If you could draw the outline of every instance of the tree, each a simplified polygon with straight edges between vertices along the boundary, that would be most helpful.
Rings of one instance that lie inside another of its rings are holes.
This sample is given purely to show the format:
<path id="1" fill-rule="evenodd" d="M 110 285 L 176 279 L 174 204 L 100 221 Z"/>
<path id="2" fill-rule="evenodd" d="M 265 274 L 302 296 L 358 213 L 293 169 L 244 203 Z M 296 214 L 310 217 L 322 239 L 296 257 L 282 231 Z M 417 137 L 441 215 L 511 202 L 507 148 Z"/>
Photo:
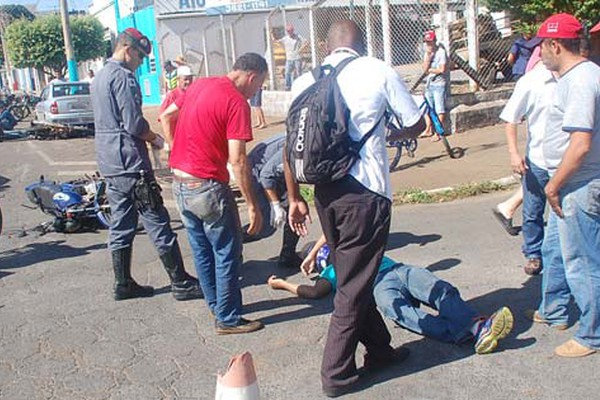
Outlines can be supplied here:
<path id="1" fill-rule="evenodd" d="M 34 19 L 35 17 L 27 8 L 22 5 L 0 5 L 0 34 L 4 35 L 4 30 L 9 24 L 15 20 L 23 18 L 30 21 Z M 0 64 L 4 64 L 4 53 L 0 42 Z"/>
<path id="2" fill-rule="evenodd" d="M 22 68 L 26 67 L 41 68 L 45 73 L 55 75 L 59 73 L 63 75 L 66 71 L 66 58 L 60 16 L 46 16 L 31 21 L 23 20 L 18 20 L 9 25 L 6 31 L 7 45 L 11 61 L 15 67 Z M 89 16 L 70 18 L 71 34 L 76 60 L 83 61 L 96 58 L 105 55 L 104 29 L 96 18 Z"/>
<path id="3" fill-rule="evenodd" d="M 588 26 L 597 23 L 600 16 L 600 1 L 596 0 L 483 0 L 482 4 L 486 5 L 491 11 L 509 11 L 512 17 L 521 21 L 526 24 L 539 24 L 548 17 L 553 14 L 561 12 L 569 13 L 573 15 Z"/>

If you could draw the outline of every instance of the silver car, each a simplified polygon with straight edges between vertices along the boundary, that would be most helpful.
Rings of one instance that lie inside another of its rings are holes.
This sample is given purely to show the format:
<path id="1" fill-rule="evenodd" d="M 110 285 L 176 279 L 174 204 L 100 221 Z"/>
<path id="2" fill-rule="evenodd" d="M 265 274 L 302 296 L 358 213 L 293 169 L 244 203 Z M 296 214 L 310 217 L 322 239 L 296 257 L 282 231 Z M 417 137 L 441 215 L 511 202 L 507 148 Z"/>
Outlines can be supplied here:
<path id="1" fill-rule="evenodd" d="M 43 122 L 73 126 L 85 126 L 92 127 L 94 122 L 94 116 L 91 102 L 89 82 L 52 82 L 44 88 L 41 94 L 41 100 L 35 107 L 36 117 L 39 122 Z"/>

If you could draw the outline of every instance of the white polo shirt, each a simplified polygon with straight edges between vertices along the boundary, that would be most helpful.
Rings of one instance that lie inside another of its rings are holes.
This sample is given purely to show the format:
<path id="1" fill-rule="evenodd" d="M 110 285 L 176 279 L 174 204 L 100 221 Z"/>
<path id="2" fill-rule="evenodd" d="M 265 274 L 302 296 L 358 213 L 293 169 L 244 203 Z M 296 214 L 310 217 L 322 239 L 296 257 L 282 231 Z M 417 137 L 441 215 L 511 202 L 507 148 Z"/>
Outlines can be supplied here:
<path id="1" fill-rule="evenodd" d="M 527 156 L 532 163 L 541 168 L 547 169 L 543 149 L 543 142 L 546 132 L 547 122 L 552 103 L 553 95 L 557 82 L 552 73 L 545 67 L 543 63 L 539 62 L 535 67 L 519 79 L 511 96 L 501 114 L 499 118 L 508 123 L 519 124 L 526 118 L 528 127 L 528 138 L 526 152 Z"/>
<path id="2" fill-rule="evenodd" d="M 349 174 L 369 190 L 392 200 L 392 195 L 389 171 L 389 163 L 386 150 L 385 131 L 382 117 L 388 108 L 395 114 L 402 126 L 407 127 L 415 125 L 421 119 L 421 112 L 415 103 L 399 74 L 381 60 L 371 57 L 360 57 L 347 65 L 338 76 L 337 80 L 343 97 L 350 111 L 349 135 L 353 140 L 358 141 L 377 123 L 377 127 L 360 151 L 360 158 L 352 167 Z M 338 48 L 323 60 L 323 64 L 335 66 L 347 57 L 359 56 L 354 50 L 347 48 Z M 294 99 L 314 82 L 312 73 L 308 72 L 296 79 L 292 86 L 292 98 Z"/>

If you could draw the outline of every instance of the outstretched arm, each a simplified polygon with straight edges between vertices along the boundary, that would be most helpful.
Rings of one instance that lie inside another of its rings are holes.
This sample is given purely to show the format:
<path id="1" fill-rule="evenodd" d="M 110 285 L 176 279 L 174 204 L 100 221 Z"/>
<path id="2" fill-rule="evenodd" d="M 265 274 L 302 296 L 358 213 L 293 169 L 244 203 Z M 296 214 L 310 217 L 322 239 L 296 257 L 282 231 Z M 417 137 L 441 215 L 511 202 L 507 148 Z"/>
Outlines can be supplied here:
<path id="1" fill-rule="evenodd" d="M 332 288 L 330 282 L 325 279 L 318 279 L 313 286 L 293 284 L 273 275 L 268 279 L 268 283 L 271 288 L 277 290 L 285 290 L 301 298 L 310 299 L 319 299 L 324 297 L 330 293 Z"/>

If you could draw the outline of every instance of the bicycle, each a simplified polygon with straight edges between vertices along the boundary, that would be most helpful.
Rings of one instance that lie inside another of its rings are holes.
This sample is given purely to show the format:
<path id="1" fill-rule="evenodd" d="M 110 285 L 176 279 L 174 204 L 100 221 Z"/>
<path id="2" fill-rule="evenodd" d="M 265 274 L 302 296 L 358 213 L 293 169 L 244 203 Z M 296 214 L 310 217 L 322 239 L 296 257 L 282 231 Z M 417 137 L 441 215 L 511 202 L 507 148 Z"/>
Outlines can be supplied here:
<path id="1" fill-rule="evenodd" d="M 394 114 L 388 110 L 384 116 L 385 126 L 385 136 L 387 152 L 389 164 L 389 171 L 392 172 L 396 170 L 400 162 L 403 150 L 404 149 L 409 157 L 414 158 L 418 145 L 416 138 L 405 138 L 390 140 L 390 137 L 394 136 L 397 131 L 401 130 L 399 122 Z"/>
<path id="2" fill-rule="evenodd" d="M 413 98 L 417 104 L 420 104 L 419 108 L 423 113 L 428 115 L 431 121 L 434 133 L 438 135 L 439 139 L 443 145 L 446 152 L 450 158 L 454 159 L 462 157 L 463 150 L 460 148 L 452 148 L 447 138 L 449 134 L 440 120 L 438 115 L 434 108 L 430 105 L 425 96 L 421 95 L 413 95 Z M 422 102 L 417 101 L 422 96 Z"/>

